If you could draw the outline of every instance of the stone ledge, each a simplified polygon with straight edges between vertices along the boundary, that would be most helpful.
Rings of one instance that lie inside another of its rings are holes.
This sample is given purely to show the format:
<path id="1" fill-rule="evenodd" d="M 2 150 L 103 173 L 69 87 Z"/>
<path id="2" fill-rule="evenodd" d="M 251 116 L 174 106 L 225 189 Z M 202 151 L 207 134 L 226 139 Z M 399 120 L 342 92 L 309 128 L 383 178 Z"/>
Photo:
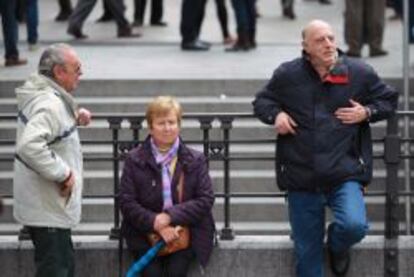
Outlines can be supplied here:
<path id="1" fill-rule="evenodd" d="M 240 277 L 249 276 L 294 276 L 293 246 L 292 242 L 288 236 L 238 236 L 232 241 L 220 241 L 215 249 L 210 263 L 207 268 L 204 276 L 236 276 Z M 76 252 L 76 276 L 101 276 L 118 276 L 118 241 L 109 240 L 107 236 L 73 236 Z M 33 276 L 34 269 L 33 260 L 33 249 L 31 241 L 18 241 L 16 236 L 0 236 L 0 270 L 2 276 L 9 277 L 19 276 L 20 277 Z M 367 277 L 384 276 L 384 250 L 385 239 L 381 236 L 369 236 L 352 249 L 352 263 L 349 276 L 357 277 L 362 276 Z M 399 250 L 399 276 L 410 276 L 414 270 L 414 236 L 401 236 L 397 243 Z M 127 251 L 123 250 L 123 271 L 124 273 L 132 261 Z M 202 276 L 198 266 L 193 266 L 190 276 L 194 277 Z M 326 276 L 331 276 L 328 269 Z"/>

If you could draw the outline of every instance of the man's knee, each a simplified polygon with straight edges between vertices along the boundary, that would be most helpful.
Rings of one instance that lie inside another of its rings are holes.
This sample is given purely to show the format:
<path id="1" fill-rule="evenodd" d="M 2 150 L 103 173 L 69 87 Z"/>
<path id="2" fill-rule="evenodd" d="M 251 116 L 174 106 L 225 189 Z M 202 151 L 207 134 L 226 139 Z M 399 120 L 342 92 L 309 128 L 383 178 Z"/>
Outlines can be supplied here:
<path id="1" fill-rule="evenodd" d="M 368 228 L 368 226 L 366 222 L 362 220 L 349 220 L 345 222 L 342 225 L 338 226 L 338 231 L 343 234 L 342 235 L 346 237 L 350 240 L 354 242 L 358 242 L 364 238 L 367 232 Z"/>

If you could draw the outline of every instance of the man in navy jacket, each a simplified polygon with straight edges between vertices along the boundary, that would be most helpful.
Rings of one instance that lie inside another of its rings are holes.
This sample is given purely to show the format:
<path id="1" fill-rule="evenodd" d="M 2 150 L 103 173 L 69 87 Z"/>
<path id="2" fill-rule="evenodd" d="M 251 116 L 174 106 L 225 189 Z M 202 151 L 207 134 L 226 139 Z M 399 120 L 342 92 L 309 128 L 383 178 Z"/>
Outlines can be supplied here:
<path id="1" fill-rule="evenodd" d="M 273 124 L 278 135 L 276 165 L 278 186 L 288 192 L 289 216 L 295 248 L 297 276 L 323 276 L 323 243 L 325 231 L 325 207 L 332 209 L 333 219 L 327 230 L 327 241 L 332 270 L 338 275 L 345 274 L 349 266 L 349 248 L 365 236 L 368 226 L 362 188 L 370 182 L 372 175 L 372 147 L 369 123 L 384 119 L 393 114 L 397 106 L 398 93 L 382 82 L 374 70 L 368 65 L 356 59 L 348 58 L 338 49 L 332 27 L 326 22 L 319 20 L 313 20 L 302 30 L 302 40 L 303 52 L 301 57 L 282 64 L 275 71 L 271 79 L 263 89 L 259 91 L 253 103 L 255 115 L 266 124 Z"/>

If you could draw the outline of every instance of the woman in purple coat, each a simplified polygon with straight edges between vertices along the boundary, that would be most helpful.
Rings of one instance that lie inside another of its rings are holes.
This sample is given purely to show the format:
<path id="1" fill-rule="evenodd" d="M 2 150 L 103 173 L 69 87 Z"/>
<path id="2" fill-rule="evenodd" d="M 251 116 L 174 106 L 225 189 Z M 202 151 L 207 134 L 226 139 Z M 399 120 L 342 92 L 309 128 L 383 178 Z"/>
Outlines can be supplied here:
<path id="1" fill-rule="evenodd" d="M 181 106 L 173 97 L 162 96 L 157 98 L 148 105 L 146 115 L 149 131 L 149 135 L 142 145 L 130 151 L 124 165 L 119 196 L 120 207 L 123 216 L 122 233 L 126 240 L 128 247 L 137 259 L 151 247 L 146 238 L 148 234 L 154 232 L 159 234 L 168 244 L 178 238 L 178 234 L 174 226 L 188 226 L 190 230 L 190 247 L 171 254 L 167 256 L 157 257 L 144 269 L 143 276 L 186 276 L 191 262 L 196 259 L 204 268 L 212 251 L 214 242 L 215 226 L 211 210 L 214 202 L 214 195 L 206 161 L 203 154 L 186 146 L 179 137 L 182 112 Z M 180 178 L 183 178 L 183 193 L 180 202 L 178 190 Z"/>

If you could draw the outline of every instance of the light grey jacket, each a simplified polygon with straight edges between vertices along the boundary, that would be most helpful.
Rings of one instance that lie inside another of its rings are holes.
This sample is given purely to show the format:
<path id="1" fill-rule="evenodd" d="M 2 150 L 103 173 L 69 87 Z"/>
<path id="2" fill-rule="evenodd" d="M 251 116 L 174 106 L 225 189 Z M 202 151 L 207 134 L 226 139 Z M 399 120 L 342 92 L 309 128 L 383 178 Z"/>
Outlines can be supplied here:
<path id="1" fill-rule="evenodd" d="M 76 105 L 72 96 L 52 80 L 42 75 L 32 74 L 23 86 L 16 89 L 16 93 L 18 105 L 18 121 L 16 143 L 16 156 L 14 166 L 14 218 L 23 225 L 34 226 L 68 228 L 72 228 L 80 221 L 81 211 L 81 197 L 83 184 L 82 161 L 82 152 L 76 122 Z M 64 181 L 66 172 L 70 169 L 75 176 L 75 183 L 70 197 L 65 198 L 59 195 L 60 182 Z"/>

